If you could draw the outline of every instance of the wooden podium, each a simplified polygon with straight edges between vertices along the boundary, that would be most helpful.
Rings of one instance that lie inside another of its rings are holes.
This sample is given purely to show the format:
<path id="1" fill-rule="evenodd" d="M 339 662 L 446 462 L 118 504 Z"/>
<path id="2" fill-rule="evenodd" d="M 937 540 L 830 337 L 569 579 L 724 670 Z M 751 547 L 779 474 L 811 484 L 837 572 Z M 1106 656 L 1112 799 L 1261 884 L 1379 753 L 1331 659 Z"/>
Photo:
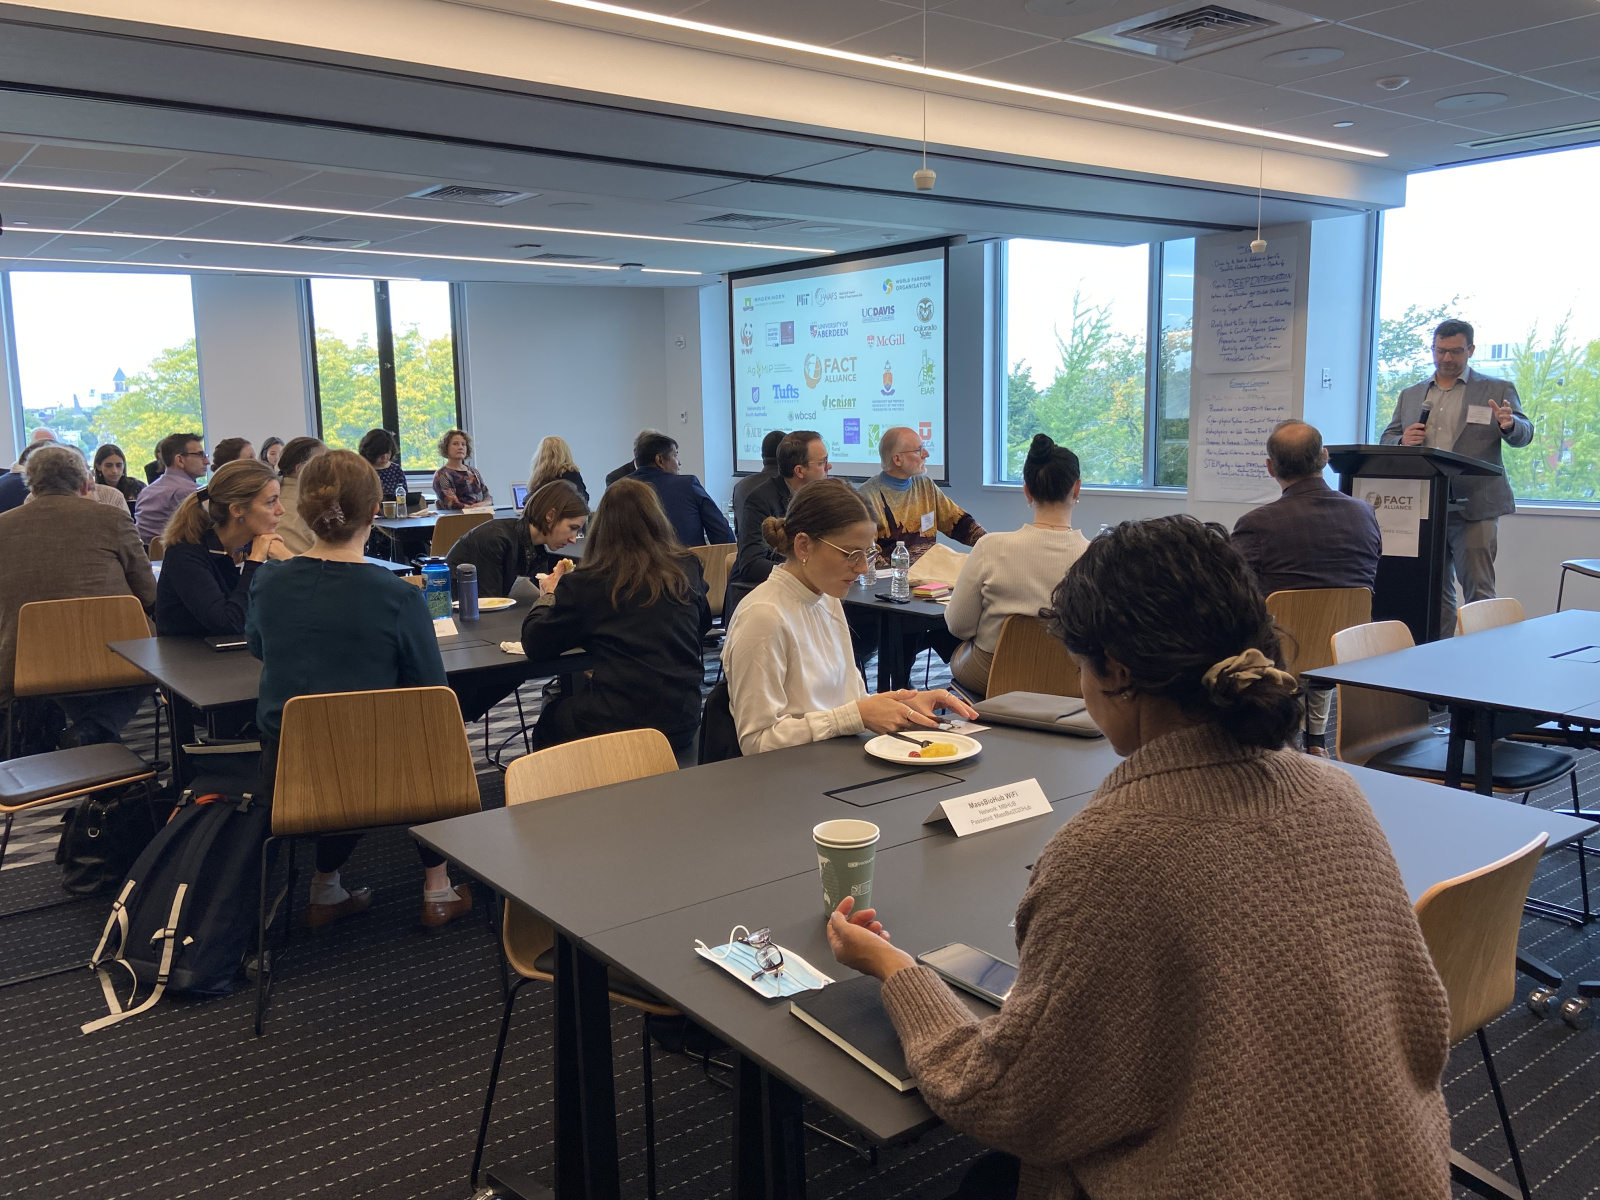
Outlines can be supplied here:
<path id="1" fill-rule="evenodd" d="M 1441 613 L 1447 554 L 1446 521 L 1451 508 L 1450 481 L 1461 476 L 1503 475 L 1503 468 L 1475 458 L 1423 446 L 1373 445 L 1341 445 L 1328 447 L 1330 465 L 1339 473 L 1341 491 L 1363 500 L 1373 489 L 1364 485 L 1367 480 L 1422 480 L 1428 483 L 1428 497 L 1422 507 L 1416 557 L 1385 554 L 1379 564 L 1373 597 L 1373 619 L 1405 621 L 1418 645 L 1441 637 Z M 1358 491 L 1357 480 L 1364 481 Z"/>

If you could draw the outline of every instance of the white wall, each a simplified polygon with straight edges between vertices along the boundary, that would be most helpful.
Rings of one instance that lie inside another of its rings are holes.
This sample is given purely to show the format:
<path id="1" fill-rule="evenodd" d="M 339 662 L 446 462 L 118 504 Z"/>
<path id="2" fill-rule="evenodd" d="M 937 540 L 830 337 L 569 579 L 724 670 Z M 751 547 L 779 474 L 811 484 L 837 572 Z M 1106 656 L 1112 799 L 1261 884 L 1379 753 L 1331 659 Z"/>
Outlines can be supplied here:
<path id="1" fill-rule="evenodd" d="M 233 435 L 248 438 L 258 449 L 269 435 L 287 440 L 316 432 L 314 393 L 307 357 L 306 320 L 299 280 L 288 278 L 252 276 L 194 275 L 192 282 L 205 433 L 209 444 Z"/>
<path id="2" fill-rule="evenodd" d="M 555 434 L 568 440 L 594 500 L 603 488 L 604 476 L 627 460 L 639 429 L 664 425 L 668 390 L 662 290 L 654 289 L 575 287 L 477 283 L 463 286 L 468 388 L 477 464 L 499 503 L 508 502 L 508 483 L 526 480 L 532 456 L 543 436 Z M 692 355 L 699 341 L 697 332 L 686 353 Z M 685 456 L 696 455 L 698 448 L 685 445 Z"/>
<path id="3" fill-rule="evenodd" d="M 731 411 L 731 337 L 728 288 L 726 282 L 698 289 L 698 312 L 700 343 L 700 404 L 702 416 L 704 484 L 721 506 L 730 502 L 733 482 L 734 450 Z"/>

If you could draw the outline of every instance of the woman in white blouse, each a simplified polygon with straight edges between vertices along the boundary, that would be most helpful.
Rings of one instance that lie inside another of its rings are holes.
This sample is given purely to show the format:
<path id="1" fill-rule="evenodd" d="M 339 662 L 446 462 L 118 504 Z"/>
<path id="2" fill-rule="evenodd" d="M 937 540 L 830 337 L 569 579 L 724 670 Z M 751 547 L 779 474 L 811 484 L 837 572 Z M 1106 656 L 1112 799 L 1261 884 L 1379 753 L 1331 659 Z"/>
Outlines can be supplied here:
<path id="1" fill-rule="evenodd" d="M 1032 523 L 1012 532 L 988 534 L 977 542 L 958 579 L 944 616 L 951 634 L 963 641 L 949 660 L 953 679 L 965 690 L 980 697 L 986 695 L 990 669 L 1002 625 L 1009 615 L 1036 616 L 1051 603 L 1053 591 L 1089 545 L 1085 536 L 1072 526 L 1072 514 L 1082 489 L 1078 456 L 1042 433 L 1034 437 L 1023 466 L 1024 494 L 1035 513 Z"/>
<path id="2" fill-rule="evenodd" d="M 803 486 L 793 497 L 784 518 L 767 518 L 762 536 L 786 561 L 739 603 L 722 652 L 741 751 L 746 755 L 867 731 L 882 733 L 936 725 L 935 710 L 942 707 L 970 719 L 977 715 L 964 701 L 942 689 L 920 692 L 911 689 L 869 696 L 854 663 L 849 632 L 840 600 L 865 567 L 866 556 L 874 550 L 875 524 L 860 496 L 843 480 L 821 479 Z"/>

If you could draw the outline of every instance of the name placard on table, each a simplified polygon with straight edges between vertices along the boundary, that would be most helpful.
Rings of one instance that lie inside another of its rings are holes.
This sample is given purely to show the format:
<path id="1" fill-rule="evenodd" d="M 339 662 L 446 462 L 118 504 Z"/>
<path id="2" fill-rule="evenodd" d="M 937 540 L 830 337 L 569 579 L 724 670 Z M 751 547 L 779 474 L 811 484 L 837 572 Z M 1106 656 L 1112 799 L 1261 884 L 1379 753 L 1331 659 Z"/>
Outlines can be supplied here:
<path id="1" fill-rule="evenodd" d="M 923 823 L 947 822 L 958 838 L 1048 813 L 1052 807 L 1035 777 L 1026 780 L 942 801 Z"/>

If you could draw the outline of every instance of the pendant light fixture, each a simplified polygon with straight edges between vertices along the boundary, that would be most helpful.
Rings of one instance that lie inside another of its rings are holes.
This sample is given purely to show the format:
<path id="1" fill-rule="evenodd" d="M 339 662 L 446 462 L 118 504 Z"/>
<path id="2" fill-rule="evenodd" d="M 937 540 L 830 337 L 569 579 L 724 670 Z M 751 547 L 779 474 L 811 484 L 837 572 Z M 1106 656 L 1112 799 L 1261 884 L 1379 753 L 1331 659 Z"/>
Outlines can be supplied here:
<path id="1" fill-rule="evenodd" d="M 927 166 L 927 91 L 925 83 L 922 92 L 922 167 L 913 173 L 913 183 L 917 191 L 930 191 L 935 187 L 936 173 Z M 922 65 L 925 72 L 927 65 L 927 0 L 923 0 L 922 11 L 922 28 L 923 38 Z"/>
<path id="2" fill-rule="evenodd" d="M 1262 211 L 1264 188 L 1264 153 L 1265 131 L 1265 109 L 1263 109 L 1262 128 L 1262 137 L 1258 146 L 1258 216 L 1256 236 L 1250 245 L 1251 253 L 1256 254 L 1263 253 L 1267 247 L 1267 243 L 1263 238 L 1261 233 L 1262 223 Z"/>

